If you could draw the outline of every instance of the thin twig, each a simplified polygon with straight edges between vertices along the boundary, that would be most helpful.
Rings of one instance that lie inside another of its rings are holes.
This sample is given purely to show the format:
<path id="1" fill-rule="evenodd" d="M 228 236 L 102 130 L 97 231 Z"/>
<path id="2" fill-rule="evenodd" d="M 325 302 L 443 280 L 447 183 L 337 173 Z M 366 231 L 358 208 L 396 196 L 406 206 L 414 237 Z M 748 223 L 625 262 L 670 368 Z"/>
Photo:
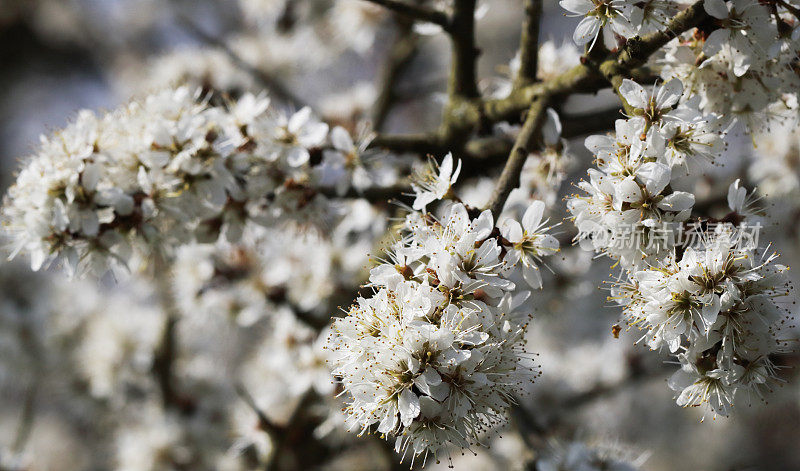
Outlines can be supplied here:
<path id="1" fill-rule="evenodd" d="M 520 65 L 515 82 L 517 86 L 528 84 L 536 81 L 537 77 L 540 22 L 542 14 L 542 0 L 525 0 L 524 7 L 525 13 L 520 44 Z"/>
<path id="2" fill-rule="evenodd" d="M 777 0 L 777 4 L 779 4 L 792 14 L 794 16 L 798 19 L 800 19 L 800 9 L 797 8 L 787 2 L 783 0 Z"/>
<path id="3" fill-rule="evenodd" d="M 280 469 L 281 451 L 292 450 L 292 441 L 297 438 L 293 433 L 293 428 L 297 427 L 301 425 L 301 420 L 308 411 L 312 404 L 319 399 L 314 390 L 310 387 L 300 398 L 285 426 L 279 427 L 279 433 L 274 435 L 275 440 L 273 444 L 273 449 L 269 460 L 264 469 L 271 471 Z"/>
<path id="4" fill-rule="evenodd" d="M 402 153 L 406 152 L 411 153 L 416 153 L 424 155 L 429 154 L 437 155 L 445 153 L 449 150 L 438 135 L 434 133 L 428 134 L 385 135 L 379 135 L 370 143 L 370 147 L 379 148 L 383 148 L 395 152 Z"/>
<path id="5" fill-rule="evenodd" d="M 412 190 L 409 184 L 397 184 L 392 186 L 382 187 L 371 187 L 361 191 L 356 190 L 351 187 L 343 194 L 338 193 L 335 188 L 327 187 L 323 187 L 319 188 L 320 194 L 330 198 L 362 198 L 372 203 L 376 203 L 385 202 L 393 198 L 399 197 L 405 194 L 409 194 Z"/>
<path id="6" fill-rule="evenodd" d="M 237 384 L 235 387 L 237 393 L 240 397 L 256 415 L 259 421 L 259 427 L 269 434 L 275 437 L 281 432 L 281 428 L 272 422 L 258 406 L 252 396 L 242 384 Z"/>
<path id="7" fill-rule="evenodd" d="M 464 98 L 475 98 L 479 97 L 477 82 L 477 60 L 479 53 L 475 43 L 475 11 L 477 0 L 454 0 L 453 16 L 450 29 L 452 57 L 452 66 L 448 89 L 451 100 L 456 96 Z"/>
<path id="8" fill-rule="evenodd" d="M 674 38 L 686 31 L 697 26 L 708 17 L 704 7 L 704 0 L 699 0 L 675 16 L 666 26 L 663 30 L 652 33 L 640 38 L 636 37 L 629 39 L 617 56 L 616 61 L 618 65 L 629 69 L 643 65 L 651 55 Z"/>
<path id="9" fill-rule="evenodd" d="M 545 82 L 538 82 L 514 89 L 507 98 L 484 100 L 454 96 L 453 92 L 463 80 L 457 80 L 456 71 L 462 69 L 454 67 L 449 81 L 450 98 L 446 107 L 441 127 L 434 133 L 398 136 L 380 135 L 373 141 L 373 146 L 385 148 L 397 152 L 440 155 L 450 152 L 460 156 L 474 156 L 476 148 L 499 150 L 504 143 L 495 141 L 484 141 L 478 145 L 471 143 L 470 136 L 492 124 L 503 121 L 519 122 L 523 113 L 536 101 L 547 95 L 552 102 L 577 93 L 595 93 L 608 87 L 610 79 L 617 75 L 634 78 L 641 83 L 652 81 L 652 71 L 642 66 L 650 55 L 672 38 L 700 24 L 707 16 L 703 8 L 703 0 L 701 0 L 674 17 L 665 31 L 653 33 L 642 38 L 631 38 L 618 53 L 607 53 L 606 58 L 577 65 L 558 76 Z M 603 121 L 595 125 L 591 114 L 572 132 L 570 120 L 564 119 L 565 135 L 577 135 L 606 129 L 618 117 L 603 111 Z M 454 48 L 457 42 L 458 35 L 453 34 Z M 458 50 L 470 50 L 461 44 Z M 455 5 L 462 5 L 469 0 L 462 0 Z"/>
<path id="10" fill-rule="evenodd" d="M 165 407 L 170 407 L 180 405 L 174 385 L 174 365 L 177 354 L 177 324 L 180 314 L 174 299 L 170 265 L 160 253 L 153 256 L 153 280 L 156 291 L 164 316 L 164 324 L 161 337 L 154 353 L 152 369 L 161 392 L 162 400 Z"/>
<path id="11" fill-rule="evenodd" d="M 496 217 L 500 214 L 511 191 L 519 186 L 521 171 L 539 136 L 544 119 L 549 97 L 543 96 L 536 99 L 531 106 L 524 124 L 517 138 L 503 170 L 498 180 L 493 194 L 489 202 L 488 207 Z"/>
<path id="12" fill-rule="evenodd" d="M 363 0 L 371 3 L 382 6 L 397 13 L 418 21 L 432 23 L 441 26 L 444 30 L 449 30 L 449 18 L 444 12 L 437 10 L 397 0 Z"/>
<path id="13" fill-rule="evenodd" d="M 36 413 L 37 400 L 43 374 L 43 360 L 40 346 L 30 320 L 27 318 L 21 319 L 20 326 L 20 330 L 18 334 L 20 341 L 26 354 L 30 356 L 32 363 L 33 376 L 25 392 L 25 398 L 21 411 L 13 442 L 10 449 L 12 453 L 18 454 L 23 451 L 30 437 Z"/>

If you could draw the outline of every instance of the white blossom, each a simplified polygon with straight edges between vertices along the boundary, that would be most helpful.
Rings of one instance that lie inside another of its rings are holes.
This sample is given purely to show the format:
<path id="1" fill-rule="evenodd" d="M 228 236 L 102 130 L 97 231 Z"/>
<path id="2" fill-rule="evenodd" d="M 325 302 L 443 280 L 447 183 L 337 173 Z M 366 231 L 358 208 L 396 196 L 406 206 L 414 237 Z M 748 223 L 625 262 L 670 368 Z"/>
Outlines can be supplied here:
<path id="1" fill-rule="evenodd" d="M 602 30 L 605 37 L 609 37 L 612 32 L 627 38 L 632 37 L 635 33 L 635 27 L 629 22 L 630 10 L 630 4 L 625 0 L 604 0 L 600 1 L 586 0 L 560 0 L 560 6 L 575 16 L 582 16 L 583 18 L 574 31 L 573 40 L 577 45 L 582 46 L 589 43 L 593 45 Z"/>
<path id="2" fill-rule="evenodd" d="M 481 442 L 480 433 L 500 420 L 511 400 L 532 377 L 532 366 L 521 344 L 526 315 L 515 311 L 529 293 L 514 294 L 515 285 L 504 277 L 505 265 L 514 264 L 521 258 L 501 260 L 499 242 L 491 236 L 494 226 L 492 215 L 487 210 L 472 220 L 461 203 L 450 205 L 444 220 L 438 221 L 420 213 L 412 213 L 406 218 L 405 229 L 408 233 L 390 255 L 391 261 L 372 268 L 370 278 L 375 294 L 368 298 L 359 298 L 344 318 L 335 320 L 329 346 L 335 372 L 352 398 L 347 410 L 350 427 L 365 432 L 376 426 L 378 432 L 396 436 L 396 450 L 403 455 L 437 455 L 447 442 L 462 447 Z M 542 206 L 533 205 L 524 219 L 525 239 L 536 253 L 521 245 L 524 258 L 550 254 L 557 248 L 541 231 Z"/>
<path id="3" fill-rule="evenodd" d="M 444 198 L 450 190 L 452 185 L 456 182 L 461 170 L 461 161 L 459 160 L 454 169 L 452 153 L 448 153 L 443 159 L 441 164 L 435 163 L 418 174 L 412 181 L 412 187 L 415 191 L 416 197 L 413 203 L 413 209 L 418 210 L 425 210 L 426 206 L 435 200 Z"/>

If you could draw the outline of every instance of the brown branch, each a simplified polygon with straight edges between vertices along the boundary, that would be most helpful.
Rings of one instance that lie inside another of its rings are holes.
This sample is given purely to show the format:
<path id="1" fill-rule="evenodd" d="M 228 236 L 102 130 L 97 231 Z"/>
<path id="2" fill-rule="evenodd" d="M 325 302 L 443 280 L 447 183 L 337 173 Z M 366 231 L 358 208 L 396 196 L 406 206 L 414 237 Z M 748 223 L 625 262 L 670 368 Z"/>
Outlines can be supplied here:
<path id="1" fill-rule="evenodd" d="M 800 9 L 797 8 L 787 2 L 783 0 L 777 0 L 777 3 L 791 13 L 795 18 L 800 19 Z"/>
<path id="2" fill-rule="evenodd" d="M 339 194 L 335 188 L 327 187 L 322 187 L 318 188 L 319 193 L 329 198 L 362 198 L 373 203 L 384 202 L 411 192 L 411 187 L 405 183 L 384 187 L 371 187 L 359 192 L 355 188 L 350 188 L 343 194 Z"/>
<path id="3" fill-rule="evenodd" d="M 488 207 L 496 217 L 500 214 L 511 191 L 520 185 L 520 175 L 525 162 L 537 141 L 545 118 L 549 96 L 545 95 L 535 99 L 530 108 L 524 124 L 518 136 L 502 172 L 498 180 L 493 194 L 489 202 Z"/>
<path id="4" fill-rule="evenodd" d="M 606 53 L 605 59 L 591 58 L 550 80 L 514 89 L 507 98 L 483 101 L 468 95 L 477 55 L 474 45 L 474 0 L 456 0 L 453 24 L 464 26 L 464 30 L 455 27 L 451 32 L 454 52 L 454 62 L 449 84 L 449 98 L 441 128 L 436 133 L 399 136 L 378 136 L 372 145 L 397 152 L 441 155 L 449 151 L 460 156 L 479 157 L 483 154 L 495 154 L 507 148 L 508 143 L 489 139 L 470 140 L 471 135 L 490 124 L 502 121 L 517 122 L 527 109 L 528 115 L 525 124 L 506 164 L 491 204 L 492 209 L 500 211 L 513 185 L 518 185 L 519 173 L 536 138 L 546 106 L 545 102 L 555 101 L 575 93 L 595 93 L 609 86 L 611 79 L 621 84 L 621 77 L 651 77 L 651 71 L 641 67 L 650 55 L 678 35 L 700 24 L 707 17 L 701 0 L 674 17 L 664 31 L 630 39 L 618 53 Z M 565 136 L 576 135 L 580 132 L 593 132 L 598 126 L 602 130 L 613 125 L 614 114 L 602 111 L 603 122 L 591 123 L 591 114 L 586 116 L 588 122 L 574 130 L 566 123 Z M 464 13 L 470 10 L 469 19 Z M 470 33 L 462 37 L 465 30 Z"/>
<path id="5" fill-rule="evenodd" d="M 397 0 L 363 0 L 391 10 L 397 13 L 418 21 L 427 22 L 441 26 L 445 30 L 449 29 L 449 18 L 444 12 Z"/>
<path id="6" fill-rule="evenodd" d="M 266 433 L 270 435 L 274 438 L 281 433 L 281 428 L 269 419 L 260 407 L 256 403 L 254 399 L 247 389 L 245 388 L 243 384 L 236 384 L 235 387 L 236 392 L 245 403 L 256 415 L 258 419 L 258 426 Z"/>
<path id="7" fill-rule="evenodd" d="M 617 65 L 629 70 L 644 64 L 651 55 L 666 44 L 672 39 L 698 25 L 705 20 L 708 16 L 704 8 L 704 0 L 699 0 L 677 15 L 668 23 L 664 30 L 655 32 L 643 37 L 635 37 L 628 40 L 615 59 Z"/>
<path id="8" fill-rule="evenodd" d="M 177 324 L 180 314 L 174 299 L 170 266 L 162 254 L 155 254 L 153 258 L 153 280 L 156 291 L 164 316 L 164 325 L 160 339 L 153 356 L 152 372 L 155 377 L 161 393 L 163 403 L 165 407 L 179 406 L 180 402 L 174 387 L 174 365 L 177 355 Z"/>
<path id="9" fill-rule="evenodd" d="M 490 122 L 510 121 L 514 123 L 538 96 L 549 95 L 554 99 L 573 93 L 593 93 L 608 86 L 607 81 L 588 65 L 577 65 L 551 80 L 534 84 L 514 90 L 508 97 L 502 99 L 488 100 L 482 106 L 481 115 Z"/>
<path id="10" fill-rule="evenodd" d="M 568 139 L 606 131 L 613 129 L 616 120 L 624 117 L 619 108 L 610 108 L 587 113 L 573 114 L 560 113 L 563 128 L 562 137 Z M 510 153 L 514 143 L 508 136 L 489 136 L 472 139 L 466 144 L 462 157 L 468 161 L 474 160 L 479 161 L 491 161 L 506 156 Z"/>
<path id="11" fill-rule="evenodd" d="M 453 14 L 449 32 L 451 37 L 452 65 L 448 89 L 451 100 L 456 96 L 470 99 L 480 97 L 477 82 L 477 59 L 480 52 L 476 47 L 475 38 L 475 11 L 477 0 L 454 0 Z"/>
<path id="12" fill-rule="evenodd" d="M 524 7 L 525 15 L 520 43 L 520 67 L 514 83 L 518 86 L 525 85 L 536 81 L 537 77 L 538 64 L 539 42 L 540 23 L 542 14 L 542 0 L 525 0 Z"/>
<path id="13" fill-rule="evenodd" d="M 441 156 L 451 151 L 462 160 L 462 175 L 468 176 L 487 173 L 499 165 L 510 153 L 515 142 L 509 136 L 490 136 L 474 138 L 465 143 L 462 149 L 444 145 L 437 135 L 383 135 L 376 145 L 397 152 L 416 153 L 423 157 L 428 155 Z M 563 126 L 562 137 L 569 139 L 606 131 L 613 129 L 615 121 L 623 117 L 618 107 L 589 113 L 575 114 L 561 114 Z M 362 195 L 350 190 L 344 197 L 363 197 L 370 201 L 378 201 L 402 194 L 408 190 L 400 186 L 395 187 L 367 189 Z M 337 196 L 333 189 L 322 189 L 323 194 L 333 197 Z"/>
<path id="14" fill-rule="evenodd" d="M 393 152 L 402 153 L 417 153 L 423 155 L 431 154 L 437 156 L 448 152 L 448 147 L 443 141 L 438 134 L 403 134 L 399 135 L 379 135 L 370 143 L 370 147 L 375 148 L 382 148 Z"/>

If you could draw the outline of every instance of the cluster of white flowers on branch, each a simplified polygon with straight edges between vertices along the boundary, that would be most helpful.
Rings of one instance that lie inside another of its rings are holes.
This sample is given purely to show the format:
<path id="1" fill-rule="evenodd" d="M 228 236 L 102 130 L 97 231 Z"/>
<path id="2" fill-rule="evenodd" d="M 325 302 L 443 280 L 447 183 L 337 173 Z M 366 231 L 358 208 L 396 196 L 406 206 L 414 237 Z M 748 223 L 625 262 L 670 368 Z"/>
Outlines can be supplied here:
<path id="1" fill-rule="evenodd" d="M 560 418 L 548 424 L 519 402 L 540 372 L 529 349 L 547 352 L 544 335 L 525 338 L 534 307 L 546 306 L 551 312 L 579 297 L 588 304 L 585 279 L 593 253 L 609 257 L 618 269 L 609 299 L 621 306 L 625 322 L 644 332 L 639 342 L 670 352 L 681 366 L 669 383 L 680 406 L 707 406 L 725 416 L 740 396 L 759 396 L 781 379 L 779 355 L 791 349 L 788 271 L 771 251 L 741 236 L 756 220 L 738 180 L 728 189 L 730 212 L 721 219 L 703 211 L 713 184 L 723 188 L 736 177 L 698 182 L 697 171 L 730 158 L 729 143 L 741 132 L 763 142 L 769 127 L 780 121 L 795 142 L 799 104 L 800 11 L 784 0 L 561 0 L 562 7 L 581 18 L 570 45 L 539 44 L 540 0 L 525 0 L 520 48 L 503 79 L 479 81 L 476 26 L 490 3 L 475 0 L 239 0 L 244 32 L 217 38 L 186 18 L 179 25 L 207 47 L 170 54 L 143 68 L 149 81 L 133 81 L 169 87 L 103 115 L 83 111 L 72 124 L 44 139 L 7 192 L 1 214 L 13 255 L 29 254 L 34 271 L 60 264 L 71 274 L 102 274 L 110 268 L 129 267 L 135 276 L 152 276 L 153 292 L 139 298 L 159 299 L 161 310 L 151 305 L 140 308 L 138 323 L 125 324 L 125 298 L 66 330 L 79 340 L 80 377 L 92 396 L 146 412 L 130 424 L 116 426 L 120 461 L 133 469 L 170 466 L 241 470 L 314 468 L 334 456 L 331 442 L 379 433 L 381 447 L 394 450 L 413 464 L 497 440 L 491 433 L 514 407 L 518 437 L 538 456 L 524 466 L 539 469 L 634 468 L 639 460 L 575 444 L 547 456 L 541 439 L 561 436 Z M 424 35 L 445 35 L 451 46 L 452 63 L 441 121 L 435 131 L 393 136 L 382 131 L 402 127 L 403 112 L 388 118 L 393 107 L 407 106 L 408 117 L 422 121 L 419 104 L 400 103 L 420 90 L 399 90 L 418 54 L 439 44 Z M 557 288 L 547 295 L 531 296 L 550 280 L 542 276 L 543 259 L 560 251 L 544 206 L 552 210 L 579 154 L 567 139 L 593 134 L 584 141 L 594 159 L 578 194 L 566 197 L 577 248 L 555 268 Z M 320 79 L 334 83 L 345 73 L 328 73 L 335 65 L 363 64 L 375 52 L 388 56 L 378 84 L 319 96 Z M 582 363 L 575 378 L 594 368 L 593 377 L 627 369 L 620 348 L 614 358 L 570 344 L 560 363 Z M 623 108 L 578 113 L 573 95 L 608 91 L 619 94 Z M 783 169 L 753 166 L 753 176 L 795 195 L 800 179 Z M 413 196 L 409 207 L 399 202 L 398 224 L 390 226 L 393 197 Z M 567 331 L 597 331 L 591 324 L 565 321 Z M 367 267 L 369 253 L 389 245 L 375 267 Z M 231 468 L 221 466 L 220 450 L 234 450 Z M 592 390 L 562 403 L 575 404 L 593 398 Z M 697 244 L 690 246 L 679 238 L 694 228 Z M 797 149 L 780 149 L 781 159 L 790 161 Z M 182 457 L 183 442 L 200 445 Z M 393 44 L 383 45 L 385 30 L 395 34 Z M 361 120 L 371 105 L 374 126 Z M 351 305 L 337 318 L 334 305 Z M 428 166 L 403 154 L 429 158 Z M 150 272 L 135 269 L 149 261 Z"/>
<path id="2" fill-rule="evenodd" d="M 629 106 L 632 116 L 626 120 L 617 120 L 615 134 L 608 136 L 592 136 L 586 139 L 586 147 L 594 154 L 599 169 L 589 169 L 589 181 L 583 181 L 577 186 L 587 194 L 583 196 L 574 195 L 568 202 L 568 208 L 573 215 L 581 244 L 620 260 L 624 267 L 635 267 L 654 262 L 670 252 L 675 237 L 656 237 L 656 232 L 688 219 L 695 199 L 692 193 L 672 190 L 673 168 L 683 165 L 696 164 L 701 160 L 714 160 L 723 149 L 722 139 L 712 119 L 703 117 L 691 104 L 684 103 L 673 109 L 681 96 L 682 88 L 680 81 L 673 79 L 649 95 L 638 83 L 625 79 L 620 86 L 620 93 Z M 631 230 L 640 231 L 641 235 L 633 244 L 621 243 L 620 239 L 629 234 Z"/>
<path id="3" fill-rule="evenodd" d="M 481 433 L 501 422 L 506 410 L 536 374 L 530 353 L 525 352 L 523 334 L 531 315 L 519 308 L 531 292 L 518 289 L 511 279 L 515 270 L 521 270 L 531 287 L 542 287 L 537 261 L 558 251 L 557 239 L 546 233 L 543 202 L 533 202 L 520 222 L 507 218 L 497 230 L 491 213 L 487 210 L 472 218 L 463 203 L 448 204 L 441 219 L 428 212 L 412 212 L 405 217 L 402 239 L 393 245 L 385 261 L 370 271 L 370 283 L 375 293 L 369 298 L 359 298 L 343 318 L 335 319 L 329 346 L 337 375 L 352 399 L 347 410 L 350 426 L 368 433 L 376 423 L 378 433 L 397 436 L 395 450 L 404 455 L 437 455 L 448 442 L 464 448 L 481 442 Z M 452 160 L 448 157 L 436 179 L 446 187 L 451 183 Z"/>
<path id="4" fill-rule="evenodd" d="M 595 156 L 598 169 L 589 169 L 589 180 L 578 184 L 585 196 L 574 195 L 568 202 L 582 246 L 619 260 L 625 281 L 616 284 L 612 298 L 625 307 L 625 316 L 630 324 L 645 328 L 647 343 L 654 349 L 666 346 L 677 355 L 682 368 L 671 381 L 679 406 L 709 405 L 714 412 L 726 415 L 738 389 L 759 393 L 778 377 L 772 355 L 789 350 L 788 342 L 780 336 L 780 327 L 785 325 L 789 310 L 780 308 L 781 298 L 788 295 L 791 287 L 784 275 L 786 268 L 773 262 L 777 256 L 752 244 L 742 246 L 742 229 L 733 224 L 748 223 L 744 190 L 735 183 L 729 190 L 730 215 L 714 228 L 701 230 L 699 247 L 681 247 L 676 236 L 689 220 L 695 201 L 694 194 L 675 190 L 678 167 L 699 168 L 703 161 L 713 162 L 722 152 L 725 135 L 740 121 L 747 132 L 763 129 L 770 124 L 769 115 L 797 113 L 796 76 L 788 65 L 796 59 L 793 11 L 784 4 L 776 4 L 772 16 L 767 6 L 751 0 L 706 0 L 702 5 L 709 20 L 668 43 L 663 56 L 652 63 L 668 81 L 649 94 L 642 86 L 621 76 L 608 77 L 619 93 L 629 118 L 617 121 L 613 136 L 591 136 L 585 145 Z M 588 5 L 578 2 L 561 2 L 566 9 L 586 16 L 575 34 L 576 42 L 587 43 L 609 23 L 617 34 L 630 38 L 626 21 L 638 17 L 637 29 L 647 24 L 632 12 L 637 7 L 624 1 Z M 667 2 L 651 9 L 655 19 L 678 5 Z"/>
<path id="5" fill-rule="evenodd" d="M 784 2 L 775 2 L 773 15 L 768 5 L 752 0 L 738 0 L 727 2 L 720 0 L 706 0 L 703 5 L 710 19 L 703 26 L 683 34 L 668 44 L 661 60 L 661 75 L 664 79 L 679 78 L 685 86 L 684 94 L 686 98 L 696 97 L 700 109 L 707 114 L 715 114 L 725 126 L 741 122 L 750 131 L 764 130 L 779 117 L 790 120 L 797 111 L 799 78 L 793 69 L 799 47 L 800 31 L 796 27 L 797 19 Z"/>
<path id="6" fill-rule="evenodd" d="M 676 391 L 678 404 L 682 406 L 697 406 L 707 403 L 714 412 L 727 416 L 737 391 L 746 391 L 758 397 L 779 379 L 772 355 L 790 350 L 789 341 L 781 336 L 789 313 L 782 300 L 790 294 L 790 285 L 785 275 L 786 267 L 775 263 L 776 254 L 752 248 L 744 248 L 737 244 L 734 226 L 719 225 L 715 232 L 706 234 L 703 246 L 699 248 L 687 247 L 682 254 L 664 258 L 658 265 L 628 274 L 630 280 L 615 288 L 615 299 L 624 306 L 624 313 L 631 325 L 644 325 L 647 342 L 654 349 L 667 346 L 672 353 L 677 352 L 681 368 L 670 380 L 670 387 Z"/>
<path id="7" fill-rule="evenodd" d="M 231 242 L 240 240 L 246 222 L 279 227 L 288 223 L 326 227 L 337 217 L 337 206 L 322 194 L 326 187 L 343 194 L 352 184 L 360 190 L 380 181 L 391 181 L 391 173 L 372 178 L 365 166 L 365 144 L 356 144 L 344 128 L 334 128 L 328 145 L 328 125 L 317 120 L 308 107 L 289 115 L 269 108 L 269 99 L 248 94 L 226 106 L 212 106 L 198 94 L 185 87 L 156 93 L 101 117 L 83 111 L 73 124 L 49 138 L 43 138 L 39 153 L 20 171 L 16 184 L 9 189 L 2 212 L 12 238 L 14 254 L 22 250 L 31 254 L 33 270 L 59 260 L 70 272 L 83 271 L 103 272 L 115 264 L 126 266 L 135 254 L 171 253 L 175 247 L 194 241 L 213 242 L 222 235 Z M 367 144 L 370 138 L 367 132 L 362 138 Z"/>
<path id="8" fill-rule="evenodd" d="M 784 274 L 786 267 L 774 263 L 777 255 L 761 249 L 744 233 L 750 212 L 746 191 L 737 180 L 729 189 L 728 202 L 732 212 L 711 228 L 708 221 L 700 221 L 699 247 L 681 246 L 677 233 L 682 231 L 691 216 L 694 194 L 671 190 L 673 168 L 699 164 L 702 160 L 712 161 L 721 153 L 724 133 L 715 119 L 703 118 L 694 105 L 696 97 L 679 104 L 683 88 L 676 78 L 649 93 L 633 81 L 625 79 L 618 88 L 632 118 L 617 121 L 614 136 L 591 136 L 585 146 L 594 153 L 599 169 L 589 169 L 590 180 L 578 184 L 587 196 L 574 195 L 568 202 L 582 247 L 603 253 L 619 261 L 627 280 L 614 286 L 611 298 L 623 306 L 626 320 L 632 326 L 646 329 L 647 344 L 654 350 L 666 346 L 676 354 L 682 368 L 673 376 L 669 386 L 678 392 L 677 403 L 683 406 L 709 405 L 716 414 L 727 415 L 738 390 L 746 390 L 759 396 L 778 378 L 772 355 L 790 350 L 789 342 L 781 336 L 781 327 L 785 326 L 791 311 L 781 307 L 781 299 L 789 295 L 792 289 Z"/>

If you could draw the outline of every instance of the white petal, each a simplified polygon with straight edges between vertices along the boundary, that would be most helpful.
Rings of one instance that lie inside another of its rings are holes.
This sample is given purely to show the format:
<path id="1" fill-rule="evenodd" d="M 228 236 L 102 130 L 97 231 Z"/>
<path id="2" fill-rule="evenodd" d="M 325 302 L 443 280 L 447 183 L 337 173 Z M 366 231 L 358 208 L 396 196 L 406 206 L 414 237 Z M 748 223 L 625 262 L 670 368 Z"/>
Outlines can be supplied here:
<path id="1" fill-rule="evenodd" d="M 309 123 L 298 136 L 299 143 L 305 147 L 309 148 L 319 146 L 323 144 L 328 134 L 328 125 L 325 123 L 317 122 L 315 123 Z"/>
<path id="2" fill-rule="evenodd" d="M 557 251 L 560 246 L 559 242 L 553 235 L 547 234 L 537 240 L 537 246 L 546 251 Z"/>
<path id="3" fill-rule="evenodd" d="M 591 1 L 583 0 L 561 0 L 559 3 L 560 6 L 571 13 L 575 13 L 580 15 L 584 15 L 593 9 L 595 7 Z"/>
<path id="4" fill-rule="evenodd" d="M 353 150 L 354 146 L 353 140 L 350 135 L 345 129 L 340 126 L 336 126 L 331 132 L 331 141 L 335 148 L 342 151 L 349 152 Z"/>
<path id="5" fill-rule="evenodd" d="M 101 176 L 101 168 L 99 164 L 87 164 L 81 174 L 81 185 L 88 190 L 93 191 L 96 187 L 99 180 Z"/>
<path id="6" fill-rule="evenodd" d="M 523 232 L 522 228 L 519 223 L 515 220 L 509 218 L 504 220 L 500 227 L 501 233 L 505 239 L 513 243 L 517 243 L 521 241 L 523 236 Z"/>
<path id="7" fill-rule="evenodd" d="M 457 163 L 456 168 L 452 175 L 450 179 L 450 183 L 452 184 L 456 182 L 458 177 L 459 177 L 462 166 L 462 163 L 460 159 L 459 159 Z"/>
<path id="8" fill-rule="evenodd" d="M 703 5 L 706 12 L 713 17 L 719 19 L 723 19 L 729 17 L 729 11 L 726 5 L 724 0 L 705 0 Z"/>
<path id="9" fill-rule="evenodd" d="M 615 188 L 615 204 L 625 202 L 636 202 L 642 200 L 642 191 L 638 184 L 634 181 L 632 177 L 628 177 L 620 182 Z"/>
<path id="10" fill-rule="evenodd" d="M 547 108 L 547 118 L 543 126 L 542 131 L 543 140 L 546 145 L 551 146 L 558 144 L 562 130 L 562 126 L 557 112 L 551 108 Z"/>
<path id="11" fill-rule="evenodd" d="M 412 422 L 420 413 L 420 405 L 418 397 L 406 387 L 400 394 L 398 398 L 398 407 L 401 417 L 401 421 L 404 426 L 409 426 Z"/>
<path id="12" fill-rule="evenodd" d="M 397 424 L 397 415 L 394 407 L 391 407 L 384 418 L 380 421 L 378 428 L 378 432 L 383 433 L 388 433 L 392 432 L 395 428 Z"/>
<path id="13" fill-rule="evenodd" d="M 726 29 L 722 28 L 714 31 L 709 35 L 704 44 L 703 51 L 707 56 L 712 56 L 718 53 L 727 42 L 728 38 L 730 37 L 730 33 Z"/>
<path id="14" fill-rule="evenodd" d="M 642 165 L 637 172 L 637 176 L 641 179 L 650 195 L 658 195 L 669 184 L 671 177 L 671 170 L 667 165 L 655 162 L 649 162 Z"/>
<path id="15" fill-rule="evenodd" d="M 676 78 L 672 79 L 659 88 L 656 98 L 656 106 L 660 109 L 662 109 L 674 106 L 679 100 L 683 92 L 683 85 L 681 81 Z"/>
<path id="16" fill-rule="evenodd" d="M 294 134 L 298 133 L 309 120 L 311 118 L 312 112 L 311 108 L 306 106 L 292 115 L 288 122 L 287 127 L 290 132 Z"/>
<path id="17" fill-rule="evenodd" d="M 538 267 L 534 265 L 523 265 L 523 277 L 528 284 L 533 288 L 539 289 L 542 288 L 542 284 L 541 273 Z"/>
<path id="18" fill-rule="evenodd" d="M 677 212 L 683 211 L 690 208 L 694 205 L 695 199 L 693 194 L 685 192 L 675 192 L 662 199 L 656 206 L 661 209 Z"/>
<path id="19" fill-rule="evenodd" d="M 33 271 L 37 271 L 41 268 L 45 261 L 46 257 L 45 251 L 41 248 L 37 248 L 30 252 L 31 264 L 31 268 Z"/>
<path id="20" fill-rule="evenodd" d="M 742 211 L 746 197 L 746 189 L 740 187 L 740 179 L 738 179 L 730 185 L 728 191 L 727 200 L 729 208 L 733 211 Z"/>
<path id="21" fill-rule="evenodd" d="M 648 104 L 648 94 L 640 84 L 625 78 L 619 88 L 619 92 L 631 107 L 642 109 L 647 108 Z"/>
<path id="22" fill-rule="evenodd" d="M 292 147 L 288 152 L 286 158 L 288 164 L 293 167 L 298 167 L 306 163 L 310 159 L 310 155 L 307 149 L 298 147 Z"/>
<path id="23" fill-rule="evenodd" d="M 573 37 L 574 42 L 579 46 L 584 45 L 592 41 L 597 35 L 601 26 L 600 20 L 595 17 L 584 17 L 576 28 Z"/>
<path id="24" fill-rule="evenodd" d="M 531 232 L 535 231 L 539 226 L 542 220 L 545 204 L 541 201 L 537 200 L 532 203 L 525 212 L 522 219 L 522 226 L 526 231 Z"/>
<path id="25" fill-rule="evenodd" d="M 492 214 L 490 210 L 484 210 L 479 216 L 472 224 L 475 232 L 475 239 L 479 241 L 484 239 L 490 235 L 494 227 L 494 220 Z"/>
<path id="26" fill-rule="evenodd" d="M 716 295 L 712 295 L 710 302 L 703 305 L 701 315 L 705 324 L 707 330 L 716 322 L 718 315 L 720 311 L 720 298 Z"/>

